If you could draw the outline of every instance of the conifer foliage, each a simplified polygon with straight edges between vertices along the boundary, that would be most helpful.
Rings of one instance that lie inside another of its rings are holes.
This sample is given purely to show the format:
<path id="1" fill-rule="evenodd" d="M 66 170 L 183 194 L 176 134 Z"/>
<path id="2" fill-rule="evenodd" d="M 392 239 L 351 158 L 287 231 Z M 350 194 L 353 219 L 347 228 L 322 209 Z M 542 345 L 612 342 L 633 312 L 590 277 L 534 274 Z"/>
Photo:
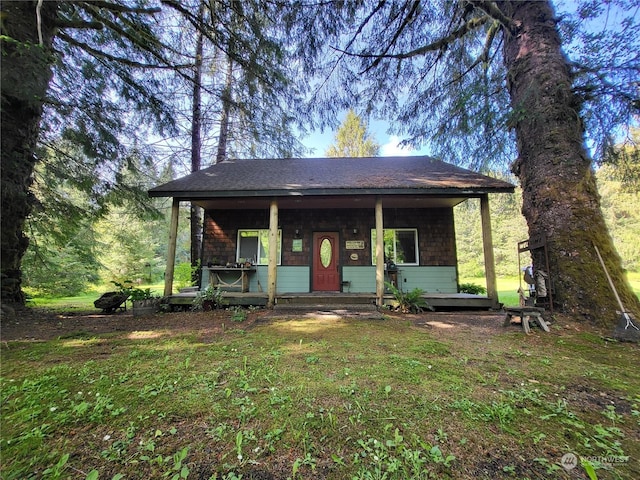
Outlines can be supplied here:
<path id="1" fill-rule="evenodd" d="M 380 146 L 368 131 L 368 126 L 353 110 L 349 110 L 347 113 L 343 122 L 335 133 L 335 142 L 327 149 L 326 154 L 329 157 L 371 157 L 379 155 Z"/>

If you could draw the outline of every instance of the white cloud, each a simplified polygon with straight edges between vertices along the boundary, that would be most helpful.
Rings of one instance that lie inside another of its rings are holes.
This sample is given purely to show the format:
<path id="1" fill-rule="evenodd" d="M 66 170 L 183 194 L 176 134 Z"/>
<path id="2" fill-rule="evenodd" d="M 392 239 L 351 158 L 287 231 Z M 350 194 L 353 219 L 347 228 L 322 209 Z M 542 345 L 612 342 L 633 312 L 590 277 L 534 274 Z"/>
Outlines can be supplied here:
<path id="1" fill-rule="evenodd" d="M 413 149 L 410 147 L 402 147 L 398 144 L 402 141 L 397 135 L 391 135 L 388 140 L 385 144 L 381 145 L 380 150 L 380 156 L 408 156 L 413 153 Z"/>

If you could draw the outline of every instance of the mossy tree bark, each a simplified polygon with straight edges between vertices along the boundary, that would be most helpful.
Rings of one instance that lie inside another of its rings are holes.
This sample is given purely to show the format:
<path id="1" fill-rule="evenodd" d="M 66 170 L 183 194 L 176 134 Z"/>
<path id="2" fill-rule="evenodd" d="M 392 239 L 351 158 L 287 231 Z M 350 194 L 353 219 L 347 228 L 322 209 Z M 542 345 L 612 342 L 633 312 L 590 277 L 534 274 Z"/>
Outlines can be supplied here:
<path id="1" fill-rule="evenodd" d="M 2 1 L 2 66 L 1 81 L 2 85 L 1 114 L 2 135 L 1 172 L 1 294 L 3 303 L 24 303 L 25 298 L 21 290 L 21 261 L 29 242 L 23 231 L 24 223 L 33 206 L 34 197 L 30 190 L 33 172 L 36 161 L 35 149 L 45 96 L 51 76 L 51 45 L 55 30 L 56 2 L 43 2 L 38 6 L 36 1 Z"/>
<path id="2" fill-rule="evenodd" d="M 527 2 L 507 1 L 497 3 L 505 16 L 513 21 L 511 32 L 505 32 L 504 58 L 508 71 L 507 81 L 513 109 L 513 125 L 517 137 L 519 157 L 511 168 L 520 180 L 523 191 L 523 213 L 527 220 L 530 236 L 546 235 L 547 239 L 554 298 L 564 311 L 604 325 L 609 325 L 621 316 L 615 313 L 619 308 L 593 246 L 598 246 L 624 305 L 628 311 L 640 313 L 640 303 L 628 283 L 602 215 L 592 162 L 584 143 L 583 125 L 579 115 L 580 103 L 572 91 L 571 71 L 562 50 L 553 10 L 549 2 Z M 534 265 L 544 265 L 543 258 L 534 258 Z"/>

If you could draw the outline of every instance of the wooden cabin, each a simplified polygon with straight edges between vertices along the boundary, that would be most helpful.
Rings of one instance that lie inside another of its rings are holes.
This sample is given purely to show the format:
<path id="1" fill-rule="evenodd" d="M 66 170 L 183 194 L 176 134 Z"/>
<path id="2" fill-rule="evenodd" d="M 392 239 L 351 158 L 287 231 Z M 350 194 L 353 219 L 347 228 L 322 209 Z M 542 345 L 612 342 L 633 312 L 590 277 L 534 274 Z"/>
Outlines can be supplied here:
<path id="1" fill-rule="evenodd" d="M 453 206 L 472 198 L 480 198 L 487 291 L 483 306 L 498 307 L 488 200 L 489 193 L 513 193 L 513 184 L 451 165 L 427 156 L 401 157 L 247 159 L 229 160 L 149 190 L 152 197 L 173 197 L 172 226 L 165 295 L 172 295 L 173 267 L 179 202 L 193 202 L 205 210 L 202 259 L 202 283 L 219 285 L 224 291 L 234 291 L 254 298 L 263 297 L 269 307 L 291 296 L 317 294 L 370 296 L 378 306 L 383 305 L 388 281 L 405 292 L 417 288 L 424 290 L 432 305 L 437 298 L 464 299 L 458 292 L 458 273 Z"/>

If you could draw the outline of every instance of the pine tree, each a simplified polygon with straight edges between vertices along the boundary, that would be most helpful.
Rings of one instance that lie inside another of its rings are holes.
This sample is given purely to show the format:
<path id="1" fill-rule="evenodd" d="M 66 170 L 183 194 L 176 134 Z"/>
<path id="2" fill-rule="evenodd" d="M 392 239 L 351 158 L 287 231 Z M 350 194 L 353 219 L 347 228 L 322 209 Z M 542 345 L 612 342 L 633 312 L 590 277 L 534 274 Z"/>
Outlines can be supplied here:
<path id="1" fill-rule="evenodd" d="M 175 2 L 167 0 L 152 6 L 145 0 L 131 0 L 126 2 L 88 1 L 72 2 L 7 1 L 2 3 L 2 196 L 2 301 L 23 303 L 21 261 L 28 244 L 24 225 L 36 202 L 32 185 L 34 168 L 39 163 L 48 163 L 61 180 L 88 194 L 83 214 L 99 217 L 106 214 L 110 208 L 130 199 L 143 210 L 153 209 L 145 194 L 145 171 L 151 171 L 159 158 L 156 148 L 146 143 L 149 136 L 171 138 L 171 149 L 176 145 L 177 122 L 183 118 L 184 95 L 170 82 L 175 75 L 191 88 L 195 79 L 189 73 L 195 61 L 192 51 L 181 51 L 182 44 L 169 36 L 173 31 L 165 26 L 184 19 L 209 42 L 209 51 L 223 52 L 239 66 L 236 83 L 233 153 L 301 152 L 301 145 L 290 132 L 294 117 L 284 111 L 297 102 L 295 90 L 286 88 L 290 63 L 283 60 L 285 54 L 273 30 L 277 25 L 277 6 L 260 2 Z M 210 105 L 220 96 L 214 81 L 206 89 Z M 196 13 L 200 4 L 208 6 L 210 19 L 205 22 Z M 123 175 L 123 167 L 140 167 L 136 179 Z M 214 131 L 203 114 L 207 132 Z M 166 156 L 174 158 L 182 153 L 175 151 Z M 232 16 L 237 28 L 229 29 Z M 57 148 L 63 143 L 75 148 Z"/>
<path id="2" fill-rule="evenodd" d="M 150 8 L 143 2 L 112 3 L 108 2 L 2 2 L 2 56 L 2 301 L 23 303 L 24 297 L 21 291 L 21 260 L 28 244 L 23 228 L 35 202 L 32 186 L 34 168 L 38 163 L 47 162 L 50 170 L 70 185 L 87 193 L 84 215 L 100 215 L 106 212 L 110 202 L 121 202 L 126 198 L 142 198 L 138 185 L 121 183 L 122 166 L 131 165 L 131 154 L 136 151 L 148 162 L 151 157 L 145 155 L 139 137 L 155 125 L 157 131 L 172 128 L 172 118 L 161 98 L 162 77 L 148 74 L 151 70 L 160 71 L 168 66 L 165 47 L 155 33 L 152 17 L 161 11 L 157 8 Z"/>
<path id="3" fill-rule="evenodd" d="M 327 157 L 371 157 L 379 155 L 380 146 L 369 134 L 367 125 L 353 110 L 349 110 L 346 115 L 344 121 L 336 131 L 333 144 L 329 147 L 325 153 Z"/>

